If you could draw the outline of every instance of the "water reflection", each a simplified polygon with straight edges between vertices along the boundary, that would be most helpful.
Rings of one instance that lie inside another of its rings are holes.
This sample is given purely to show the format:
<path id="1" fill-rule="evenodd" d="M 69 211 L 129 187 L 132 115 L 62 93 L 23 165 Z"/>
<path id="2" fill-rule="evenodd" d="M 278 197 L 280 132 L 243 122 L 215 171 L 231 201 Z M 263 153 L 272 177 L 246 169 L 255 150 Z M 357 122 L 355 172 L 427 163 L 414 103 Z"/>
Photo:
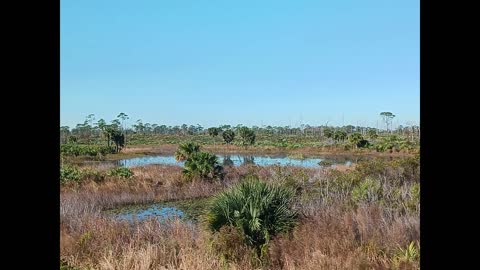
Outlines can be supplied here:
<path id="1" fill-rule="evenodd" d="M 254 156 L 244 156 L 243 159 L 243 165 L 247 165 L 250 164 L 254 165 L 255 164 L 254 160 Z"/>
<path id="2" fill-rule="evenodd" d="M 119 212 L 113 215 L 120 220 L 127 220 L 131 222 L 136 221 L 142 221 L 151 218 L 155 218 L 160 221 L 171 220 L 177 218 L 184 218 L 184 213 L 180 210 L 174 207 L 164 207 L 157 205 L 153 205 L 145 209 L 139 208 L 128 209 L 130 208 L 121 209 L 117 210 Z"/>
<path id="3" fill-rule="evenodd" d="M 334 166 L 338 164 L 349 166 L 354 162 L 358 162 L 360 158 L 338 157 L 307 158 L 297 159 L 283 155 L 276 155 L 272 156 L 262 155 L 217 155 L 219 163 L 226 167 L 231 166 L 238 166 L 252 164 L 261 166 L 278 165 L 285 166 L 287 165 L 305 167 L 321 167 L 318 163 L 323 160 L 327 160 Z M 113 162 L 113 165 L 127 167 L 144 166 L 153 164 L 183 166 L 185 162 L 177 162 L 173 155 L 158 155 L 156 156 L 148 156 L 128 159 L 120 160 Z"/>
<path id="4" fill-rule="evenodd" d="M 222 164 L 224 164 L 222 165 L 226 167 L 229 166 L 234 166 L 234 163 L 232 159 L 231 160 L 231 156 L 227 155 L 228 156 L 225 156 Z"/>

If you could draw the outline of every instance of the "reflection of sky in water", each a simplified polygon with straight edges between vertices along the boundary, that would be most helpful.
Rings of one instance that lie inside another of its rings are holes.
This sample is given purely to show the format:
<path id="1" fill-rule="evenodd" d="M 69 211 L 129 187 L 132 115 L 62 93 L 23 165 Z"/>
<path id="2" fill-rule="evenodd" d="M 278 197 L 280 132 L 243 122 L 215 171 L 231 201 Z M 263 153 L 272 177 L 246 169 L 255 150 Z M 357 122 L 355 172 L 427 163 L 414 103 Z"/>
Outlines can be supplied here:
<path id="1" fill-rule="evenodd" d="M 124 213 L 118 214 L 117 213 L 116 217 L 121 220 L 135 221 L 141 221 L 152 217 L 161 220 L 180 218 L 184 217 L 184 213 L 180 210 L 173 207 L 164 207 L 152 206 L 146 209 L 125 210 Z"/>
<path id="2" fill-rule="evenodd" d="M 305 167 L 320 167 L 319 162 L 326 158 L 317 158 L 295 159 L 284 156 L 252 156 L 232 155 L 228 156 L 226 161 L 224 155 L 217 155 L 220 164 L 224 165 L 233 164 L 235 166 L 239 166 L 243 164 L 254 164 L 262 166 L 275 165 L 280 165 L 284 166 L 287 165 Z M 142 166 L 151 164 L 172 165 L 183 166 L 185 162 L 177 162 L 172 154 L 171 156 L 150 156 L 127 159 L 118 161 L 118 165 L 128 167 Z M 326 159 L 332 162 L 333 165 L 340 164 L 349 166 L 353 163 L 347 160 L 337 161 L 333 159 Z"/>

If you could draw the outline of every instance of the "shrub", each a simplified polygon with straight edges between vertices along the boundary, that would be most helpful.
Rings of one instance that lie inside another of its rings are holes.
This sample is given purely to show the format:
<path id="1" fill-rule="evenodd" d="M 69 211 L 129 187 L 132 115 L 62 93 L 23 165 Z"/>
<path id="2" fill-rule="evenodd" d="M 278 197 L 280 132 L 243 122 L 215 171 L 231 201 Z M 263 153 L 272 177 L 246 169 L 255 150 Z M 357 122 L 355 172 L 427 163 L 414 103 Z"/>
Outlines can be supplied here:
<path id="1" fill-rule="evenodd" d="M 254 132 L 253 130 L 248 128 L 249 127 L 241 127 L 239 130 L 239 134 L 241 138 L 241 144 L 246 147 L 249 145 L 253 145 L 255 142 L 256 137 Z"/>
<path id="2" fill-rule="evenodd" d="M 115 176 L 125 178 L 129 178 L 133 176 L 134 175 L 132 171 L 128 168 L 124 167 L 119 167 L 113 169 L 108 172 L 108 176 Z"/>
<path id="3" fill-rule="evenodd" d="M 355 171 L 359 172 L 362 176 L 373 176 L 386 175 L 389 168 L 390 167 L 391 167 L 388 161 L 384 159 L 377 158 L 375 159 L 366 161 L 362 161 L 358 162 L 356 168 L 355 166 Z"/>
<path id="4" fill-rule="evenodd" d="M 297 213 L 293 208 L 294 198 L 295 192 L 291 189 L 283 186 L 270 184 L 259 180 L 257 177 L 249 177 L 244 181 L 230 189 L 214 197 L 206 216 L 206 221 L 209 228 L 213 231 L 218 231 L 224 226 L 235 226 L 245 237 L 245 242 L 250 246 L 255 247 L 258 256 L 264 251 L 271 237 L 279 233 L 288 231 L 293 228 L 296 223 Z"/>
<path id="5" fill-rule="evenodd" d="M 62 155 L 69 156 L 89 156 L 91 157 L 104 156 L 108 154 L 115 153 L 115 148 L 106 146 L 85 145 L 71 144 L 63 144 L 60 148 L 60 152 Z"/>
<path id="6" fill-rule="evenodd" d="M 105 174 L 101 172 L 93 170 L 84 170 L 82 171 L 81 172 L 81 180 L 83 180 L 87 179 L 92 180 L 96 182 L 100 182 L 104 180 L 105 178 Z"/>
<path id="7" fill-rule="evenodd" d="M 189 178 L 199 177 L 203 179 L 209 178 L 210 179 L 214 179 L 216 178 L 223 179 L 223 166 L 219 165 L 217 156 L 213 154 L 205 152 L 197 152 L 192 155 L 186 160 L 183 172 L 183 174 Z"/>
<path id="8" fill-rule="evenodd" d="M 358 148 L 367 148 L 371 146 L 371 145 L 368 140 L 363 139 L 361 140 L 356 144 Z"/>
<path id="9" fill-rule="evenodd" d="M 413 240 L 406 248 L 403 248 L 399 247 L 397 253 L 394 257 L 393 262 L 394 265 L 398 267 L 403 263 L 409 263 L 417 261 L 420 259 L 420 253 L 419 248 L 415 247 L 420 245 L 417 244 L 417 246 Z"/>
<path id="10" fill-rule="evenodd" d="M 419 181 L 420 179 L 420 157 L 421 156 L 417 155 L 416 156 L 403 158 L 397 161 L 396 163 L 398 166 L 403 168 L 402 176 L 406 179 L 412 181 Z"/>
<path id="11" fill-rule="evenodd" d="M 403 201 L 403 206 L 404 204 L 405 208 L 411 211 L 417 211 L 419 206 L 420 200 L 420 185 L 419 183 L 415 183 L 410 187 L 409 194 L 409 199 L 407 199 Z"/>
<path id="12" fill-rule="evenodd" d="M 61 183 L 65 183 L 73 181 L 73 182 L 77 182 L 81 180 L 82 176 L 81 172 L 78 167 L 70 165 L 65 165 L 60 168 L 60 181 Z"/>
<path id="13" fill-rule="evenodd" d="M 200 150 L 200 145 L 196 143 L 192 142 L 187 142 L 179 145 L 179 147 L 175 153 L 175 158 L 177 161 L 181 161 L 185 160 L 189 158 L 194 154 L 199 152 Z"/>
<path id="14" fill-rule="evenodd" d="M 330 167 L 334 164 L 330 161 L 326 160 L 321 160 L 323 161 L 318 162 L 318 166 L 319 165 L 323 167 Z"/>
<path id="15" fill-rule="evenodd" d="M 222 134 L 222 136 L 224 140 L 227 144 L 229 144 L 233 141 L 235 137 L 235 133 L 231 130 L 225 130 Z"/>
<path id="16" fill-rule="evenodd" d="M 352 198 L 354 202 L 372 202 L 381 200 L 383 196 L 383 190 L 380 182 L 377 180 L 371 178 L 367 178 L 363 181 L 357 186 L 352 190 Z"/>

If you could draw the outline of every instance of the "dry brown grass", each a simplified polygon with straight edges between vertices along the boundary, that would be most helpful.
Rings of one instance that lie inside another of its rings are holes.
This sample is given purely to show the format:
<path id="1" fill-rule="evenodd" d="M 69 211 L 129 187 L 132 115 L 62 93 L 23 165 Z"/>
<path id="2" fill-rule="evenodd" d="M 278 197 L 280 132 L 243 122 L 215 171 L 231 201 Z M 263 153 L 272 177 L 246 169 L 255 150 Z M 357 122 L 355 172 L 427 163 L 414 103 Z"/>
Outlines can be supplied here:
<path id="1" fill-rule="evenodd" d="M 274 269 L 393 269 L 393 259 L 399 247 L 405 247 L 409 243 L 419 239 L 419 226 L 418 217 L 398 216 L 390 218 L 377 206 L 367 206 L 348 212 L 342 211 L 337 207 L 332 207 L 319 211 L 316 215 L 309 217 L 290 234 L 280 237 L 274 241 L 270 249 L 272 265 Z M 417 263 L 411 263 L 410 267 L 415 267 Z"/>
<path id="2" fill-rule="evenodd" d="M 402 170 L 375 171 L 372 175 L 381 182 L 385 195 L 384 202 L 373 201 L 351 205 L 348 186 L 335 189 L 332 183 L 346 181 L 345 172 L 333 173 L 319 169 L 271 166 L 267 167 L 247 166 L 229 168 L 223 182 L 205 181 L 186 182 L 181 175 L 181 168 L 174 166 L 154 165 L 132 169 L 136 175 L 130 179 L 107 177 L 105 181 L 98 183 L 91 181 L 78 185 L 61 187 L 60 219 L 61 259 L 80 268 L 101 269 L 269 269 L 419 269 L 418 259 L 399 263 L 396 258 L 400 247 L 404 248 L 412 241 L 419 241 L 419 211 L 409 210 L 393 202 L 410 198 L 411 185 L 419 181 L 403 177 Z M 298 205 L 302 218 L 298 226 L 290 233 L 276 237 L 270 244 L 266 261 L 261 264 L 250 256 L 248 248 L 239 246 L 233 249 L 238 256 L 232 261 L 224 260 L 215 247 L 220 235 L 212 235 L 200 224 L 192 224 L 176 221 L 161 223 L 155 220 L 133 224 L 112 219 L 104 214 L 102 210 L 134 203 L 144 203 L 211 196 L 235 184 L 248 174 L 255 174 L 269 181 L 287 181 L 291 179 L 303 183 L 303 192 L 314 194 L 312 199 L 306 195 Z"/>

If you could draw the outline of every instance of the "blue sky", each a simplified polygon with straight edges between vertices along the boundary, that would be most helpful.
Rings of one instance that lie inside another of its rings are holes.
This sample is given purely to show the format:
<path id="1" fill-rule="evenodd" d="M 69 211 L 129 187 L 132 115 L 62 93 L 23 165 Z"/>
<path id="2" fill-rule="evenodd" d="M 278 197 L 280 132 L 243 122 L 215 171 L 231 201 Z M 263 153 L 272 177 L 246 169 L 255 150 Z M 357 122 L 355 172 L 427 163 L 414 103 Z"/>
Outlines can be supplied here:
<path id="1" fill-rule="evenodd" d="M 268 125 L 297 126 L 301 123 L 315 125 L 328 123 L 335 125 L 357 124 L 375 126 L 382 111 L 390 111 L 397 115 L 396 122 L 400 124 L 412 123 L 419 124 L 420 105 L 419 72 L 419 1 L 352 0 L 318 1 L 245 0 L 241 1 L 159 0 L 128 1 L 118 0 L 61 0 L 61 89 L 60 120 L 62 125 L 74 126 L 91 113 L 110 121 L 121 111 L 130 115 L 130 124 L 139 118 L 146 122 L 169 125 L 198 124 L 208 127 L 221 124 Z"/>

